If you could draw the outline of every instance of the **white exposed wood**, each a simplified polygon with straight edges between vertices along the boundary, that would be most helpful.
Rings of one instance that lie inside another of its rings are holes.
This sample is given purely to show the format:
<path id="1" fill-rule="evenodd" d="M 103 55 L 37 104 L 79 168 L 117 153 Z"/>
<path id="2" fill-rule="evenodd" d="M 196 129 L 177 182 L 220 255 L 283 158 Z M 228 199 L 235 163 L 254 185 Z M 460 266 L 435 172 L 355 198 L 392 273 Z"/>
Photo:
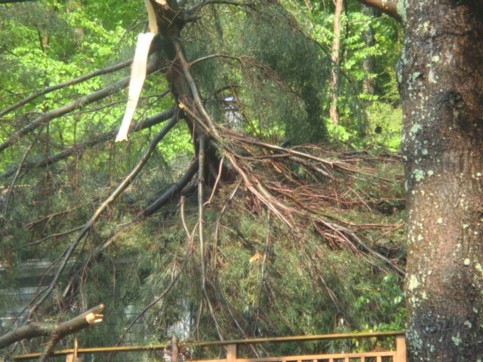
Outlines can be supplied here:
<path id="1" fill-rule="evenodd" d="M 157 34 L 159 31 L 157 24 L 154 8 L 150 0 L 145 0 L 145 4 L 147 11 L 148 15 L 148 19 L 149 29 L 151 33 L 153 33 Z"/>
<path id="2" fill-rule="evenodd" d="M 164 9 L 169 9 L 169 5 L 166 0 L 156 0 L 156 3 L 160 4 Z"/>
<path id="3" fill-rule="evenodd" d="M 151 43 L 156 34 L 151 32 L 147 33 L 139 34 L 134 59 L 132 65 L 128 99 L 124 116 L 120 129 L 115 141 L 118 142 L 127 140 L 127 136 L 130 126 L 139 98 L 144 82 L 146 74 L 147 60 Z"/>

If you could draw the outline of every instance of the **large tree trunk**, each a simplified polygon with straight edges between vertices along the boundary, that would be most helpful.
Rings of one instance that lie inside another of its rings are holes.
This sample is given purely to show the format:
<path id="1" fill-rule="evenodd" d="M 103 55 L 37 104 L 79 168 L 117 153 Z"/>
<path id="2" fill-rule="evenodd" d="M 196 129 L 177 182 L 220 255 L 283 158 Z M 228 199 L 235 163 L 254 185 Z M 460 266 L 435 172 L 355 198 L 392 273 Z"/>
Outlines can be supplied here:
<path id="1" fill-rule="evenodd" d="M 481 318 L 483 306 L 482 297 L 482 219 L 483 85 L 483 17 L 482 1 L 424 0 L 408 0 L 405 11 L 406 31 L 404 52 L 401 59 L 400 87 L 404 114 L 404 137 L 403 146 L 408 194 L 408 238 L 407 287 L 408 318 L 407 333 L 410 361 L 476 361 L 482 352 Z"/>
<path id="2" fill-rule="evenodd" d="M 483 301 L 482 229 L 483 112 L 483 0 L 426 0 L 359 0 L 403 21 L 406 29 L 404 50 L 400 61 L 399 78 L 404 117 L 403 144 L 408 200 L 408 226 L 407 299 L 408 313 L 407 336 L 410 361 L 481 361 L 483 352 L 483 340 L 481 333 Z"/>

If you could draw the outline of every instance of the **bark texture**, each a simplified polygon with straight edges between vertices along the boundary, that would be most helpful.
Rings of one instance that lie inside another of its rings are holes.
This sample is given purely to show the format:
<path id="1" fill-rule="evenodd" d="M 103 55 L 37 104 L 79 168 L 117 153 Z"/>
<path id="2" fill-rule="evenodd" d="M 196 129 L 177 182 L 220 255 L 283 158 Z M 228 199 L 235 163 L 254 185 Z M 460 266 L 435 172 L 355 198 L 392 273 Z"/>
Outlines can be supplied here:
<path id="1" fill-rule="evenodd" d="M 398 0 L 358 0 L 362 3 L 368 6 L 378 9 L 383 12 L 399 21 L 401 21 L 401 17 L 398 11 Z"/>
<path id="2" fill-rule="evenodd" d="M 152 0 L 150 1 L 155 12 L 155 18 L 160 36 L 157 40 L 162 44 L 157 44 L 160 50 L 159 55 L 166 78 L 169 82 L 171 91 L 177 103 L 183 111 L 179 114 L 186 122 L 191 132 L 196 155 L 200 153 L 200 137 L 207 137 L 206 147 L 204 151 L 205 155 L 203 169 L 205 173 L 202 178 L 209 185 L 213 184 L 219 172 L 220 158 L 213 144 L 212 140 L 200 124 L 203 123 L 209 125 L 213 122 L 204 107 L 200 93 L 191 73 L 191 65 L 187 59 L 181 41 L 181 33 L 186 23 L 197 18 L 189 11 L 183 11 L 176 0 L 165 1 L 161 4 Z M 227 170 L 222 166 L 222 176 L 227 178 Z"/>
<path id="3" fill-rule="evenodd" d="M 404 133 L 403 148 L 408 194 L 408 247 L 407 280 L 408 315 L 407 336 L 410 361 L 477 361 L 482 352 L 481 316 L 483 307 L 482 294 L 482 247 L 483 97 L 483 1 L 425 0 L 408 0 L 400 10 L 406 29 L 404 51 L 400 63 L 399 76 L 404 116 Z"/>

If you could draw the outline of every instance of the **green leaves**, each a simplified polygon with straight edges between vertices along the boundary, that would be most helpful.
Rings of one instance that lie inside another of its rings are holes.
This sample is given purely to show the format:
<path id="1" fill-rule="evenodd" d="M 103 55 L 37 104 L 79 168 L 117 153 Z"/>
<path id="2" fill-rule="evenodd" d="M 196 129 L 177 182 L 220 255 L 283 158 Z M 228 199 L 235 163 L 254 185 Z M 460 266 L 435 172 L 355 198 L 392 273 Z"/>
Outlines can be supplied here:
<path id="1" fill-rule="evenodd" d="M 395 135 L 401 127 L 401 113 L 398 107 L 398 96 L 394 69 L 400 50 L 400 27 L 394 20 L 388 17 L 379 15 L 369 15 L 356 3 L 347 2 L 346 6 L 350 8 L 342 13 L 341 57 L 340 68 L 341 75 L 337 98 L 338 108 L 341 120 L 338 126 L 328 125 L 331 139 L 348 142 L 355 147 L 364 147 L 368 145 L 378 145 L 382 147 L 388 147 L 394 150 L 398 148 L 398 142 Z M 330 8 L 324 9 L 315 6 L 311 13 L 313 26 L 311 34 L 316 41 L 328 48 L 332 43 L 333 37 L 332 29 L 334 17 Z M 365 93 L 364 86 L 365 79 L 372 79 L 375 87 L 375 93 Z M 368 73 L 363 63 L 371 58 L 374 65 L 372 73 Z M 364 107 L 369 107 L 369 111 L 363 112 Z M 382 130 L 378 133 L 373 132 L 376 128 Z"/>

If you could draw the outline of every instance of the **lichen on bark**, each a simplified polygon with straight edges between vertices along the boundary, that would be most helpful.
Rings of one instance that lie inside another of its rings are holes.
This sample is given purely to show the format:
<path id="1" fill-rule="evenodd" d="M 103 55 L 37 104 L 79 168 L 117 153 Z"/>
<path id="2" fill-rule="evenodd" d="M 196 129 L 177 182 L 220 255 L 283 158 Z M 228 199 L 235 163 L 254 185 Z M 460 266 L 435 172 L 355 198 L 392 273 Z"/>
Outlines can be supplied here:
<path id="1" fill-rule="evenodd" d="M 481 317 L 474 310 L 481 310 L 483 279 L 472 260 L 481 260 L 481 182 L 474 177 L 482 167 L 482 125 L 483 103 L 480 98 L 483 93 L 483 43 L 480 35 L 483 29 L 481 18 L 470 5 L 451 1 L 413 0 L 405 5 L 406 33 L 405 47 L 401 67 L 400 89 L 402 97 L 404 117 L 404 137 L 403 146 L 408 194 L 408 277 L 406 285 L 409 317 L 407 333 L 410 361 L 472 361 L 483 348 L 480 335 Z"/>

